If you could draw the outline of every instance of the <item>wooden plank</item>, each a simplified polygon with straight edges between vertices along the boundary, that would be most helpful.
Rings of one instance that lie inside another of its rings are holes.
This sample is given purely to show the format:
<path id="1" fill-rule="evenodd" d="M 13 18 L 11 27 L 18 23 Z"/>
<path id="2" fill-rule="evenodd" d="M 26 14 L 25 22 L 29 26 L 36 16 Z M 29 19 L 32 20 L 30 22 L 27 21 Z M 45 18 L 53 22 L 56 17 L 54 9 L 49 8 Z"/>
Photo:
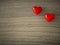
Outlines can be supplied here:
<path id="1" fill-rule="evenodd" d="M 58 0 L 0 0 L 0 45 L 60 45 L 60 1 Z M 47 13 L 45 12 L 53 13 L 57 14 L 56 15 L 55 19 L 51 22 L 49 22 L 49 23 L 45 21 L 44 17 L 44 13 Z M 33 13 L 32 8 L 34 5 L 41 6 L 42 6 L 43 10 L 39 16 L 37 16 L 34 14 Z"/>

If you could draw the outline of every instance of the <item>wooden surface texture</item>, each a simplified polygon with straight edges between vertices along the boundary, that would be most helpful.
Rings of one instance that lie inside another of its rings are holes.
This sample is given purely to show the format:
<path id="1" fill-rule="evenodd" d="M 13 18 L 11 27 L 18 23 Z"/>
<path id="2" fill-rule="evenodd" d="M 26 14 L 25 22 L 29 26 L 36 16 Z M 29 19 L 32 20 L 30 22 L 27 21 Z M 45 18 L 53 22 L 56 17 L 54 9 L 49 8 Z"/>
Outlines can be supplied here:
<path id="1" fill-rule="evenodd" d="M 60 45 L 60 0 L 0 0 L 0 45 Z M 44 13 L 46 13 L 46 12 L 50 13 L 54 13 L 55 15 L 55 19 L 51 22 L 47 23 L 49 22 L 46 22 L 45 18 L 44 20 Z M 40 6 L 44 9 L 43 10 L 39 15 L 40 16 L 37 16 L 33 13 L 32 8 L 33 6 L 37 5 L 35 6 Z"/>

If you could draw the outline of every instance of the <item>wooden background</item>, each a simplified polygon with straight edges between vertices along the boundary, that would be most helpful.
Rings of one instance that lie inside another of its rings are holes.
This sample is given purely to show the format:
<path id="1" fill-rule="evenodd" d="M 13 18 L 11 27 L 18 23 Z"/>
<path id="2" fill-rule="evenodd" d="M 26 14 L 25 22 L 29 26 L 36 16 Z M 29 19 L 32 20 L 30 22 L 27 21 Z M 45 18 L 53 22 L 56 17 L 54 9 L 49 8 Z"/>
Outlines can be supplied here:
<path id="1" fill-rule="evenodd" d="M 60 45 L 60 1 L 58 0 L 0 0 L 0 45 Z M 51 13 L 55 13 L 56 16 L 55 19 L 51 22 L 50 23 L 46 22 L 45 18 L 44 20 L 44 13 L 47 13 L 45 12 Z M 32 7 L 36 5 L 39 6 L 41 6 L 43 8 L 43 12 L 42 10 L 41 14 L 38 15 L 40 16 L 35 16 L 37 15 L 33 14 Z"/>

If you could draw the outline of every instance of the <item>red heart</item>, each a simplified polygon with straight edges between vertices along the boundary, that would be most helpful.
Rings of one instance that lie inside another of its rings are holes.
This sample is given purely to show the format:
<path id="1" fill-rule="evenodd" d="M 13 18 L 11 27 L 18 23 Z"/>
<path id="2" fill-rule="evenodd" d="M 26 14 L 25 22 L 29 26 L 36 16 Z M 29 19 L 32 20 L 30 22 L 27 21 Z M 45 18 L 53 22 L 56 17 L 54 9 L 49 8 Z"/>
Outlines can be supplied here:
<path id="1" fill-rule="evenodd" d="M 51 21 L 55 18 L 55 14 L 50 13 L 52 14 L 46 13 L 45 12 L 45 17 L 44 15 L 45 19 L 49 22 Z"/>
<path id="2" fill-rule="evenodd" d="M 37 15 L 42 11 L 42 7 L 40 7 L 34 6 L 33 8 L 33 12 Z"/>

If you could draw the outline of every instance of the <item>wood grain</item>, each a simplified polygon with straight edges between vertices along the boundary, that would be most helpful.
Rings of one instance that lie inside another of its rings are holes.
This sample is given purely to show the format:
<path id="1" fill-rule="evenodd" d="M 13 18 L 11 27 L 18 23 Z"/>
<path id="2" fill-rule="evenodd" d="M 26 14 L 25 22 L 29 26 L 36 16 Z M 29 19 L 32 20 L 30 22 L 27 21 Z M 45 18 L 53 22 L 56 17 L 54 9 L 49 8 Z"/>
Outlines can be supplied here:
<path id="1" fill-rule="evenodd" d="M 0 0 L 0 45 L 60 45 L 60 1 L 58 0 Z M 53 13 L 57 14 L 56 15 L 55 19 L 51 22 L 47 23 L 49 22 L 46 22 L 45 18 L 44 20 L 44 13 L 47 13 L 45 12 Z M 42 6 L 43 10 L 41 13 L 41 14 L 38 15 L 40 16 L 36 16 L 35 14 L 33 14 L 32 8 L 34 5 L 41 6 Z"/>

